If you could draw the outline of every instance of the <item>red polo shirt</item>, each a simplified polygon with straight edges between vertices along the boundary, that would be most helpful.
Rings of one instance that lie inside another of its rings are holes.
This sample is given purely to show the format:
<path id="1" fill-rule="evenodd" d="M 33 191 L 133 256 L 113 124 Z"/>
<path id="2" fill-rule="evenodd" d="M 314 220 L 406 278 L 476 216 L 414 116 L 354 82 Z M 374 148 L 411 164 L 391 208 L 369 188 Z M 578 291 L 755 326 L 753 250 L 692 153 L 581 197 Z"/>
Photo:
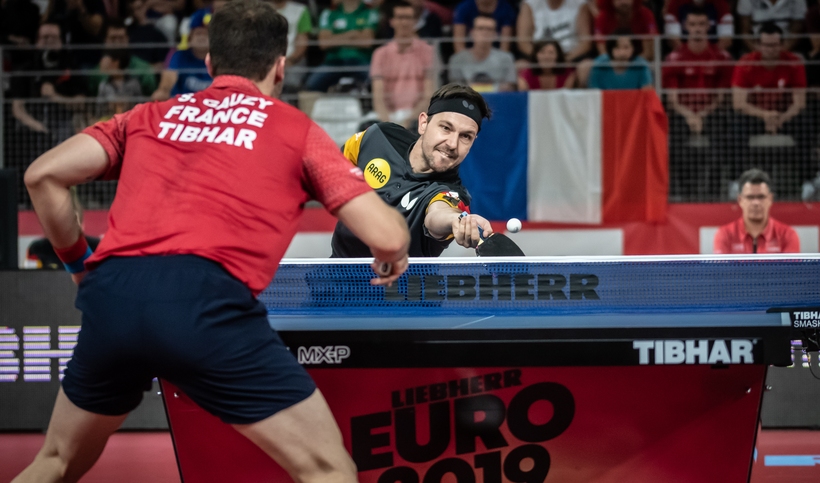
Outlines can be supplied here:
<path id="1" fill-rule="evenodd" d="M 801 59 L 791 52 L 783 51 L 780 55 L 780 60 L 784 64 L 778 64 L 770 69 L 763 65 L 760 52 L 754 52 L 744 55 L 738 62 L 734 70 L 732 85 L 749 89 L 757 88 L 762 89 L 780 89 L 805 88 L 807 84 L 805 69 Z M 751 92 L 749 102 L 758 107 L 769 110 L 785 111 L 792 103 L 790 92 Z"/>
<path id="2" fill-rule="evenodd" d="M 609 9 L 602 9 L 595 21 L 595 35 L 610 35 L 619 28 L 626 28 L 631 30 L 632 34 L 638 35 L 645 34 L 657 34 L 658 32 L 656 21 L 652 11 L 638 2 L 635 2 L 632 16 L 627 24 L 620 24 L 618 18 L 613 10 Z"/>
<path id="3" fill-rule="evenodd" d="M 299 110 L 279 100 L 263 95 L 250 80 L 234 76 L 220 76 L 205 90 L 166 101 L 142 104 L 125 113 L 86 129 L 84 133 L 93 136 L 107 152 L 110 164 L 104 179 L 119 179 L 116 196 L 109 212 L 108 229 L 96 252 L 86 263 L 89 270 L 110 256 L 137 257 L 151 255 L 194 254 L 217 262 L 257 294 L 268 286 L 295 232 L 304 203 L 314 197 L 332 212 L 358 195 L 371 191 L 358 168 L 353 168 L 327 134 Z"/>
<path id="4" fill-rule="evenodd" d="M 793 228 L 770 217 L 764 231 L 754 240 L 746 231 L 742 217 L 736 221 L 720 227 L 714 238 L 714 254 L 789 253 L 796 253 L 800 252 L 799 238 Z"/>
<path id="5" fill-rule="evenodd" d="M 729 88 L 732 78 L 732 65 L 728 63 L 732 61 L 731 56 L 725 51 L 713 45 L 709 45 L 704 51 L 696 54 L 690 50 L 687 44 L 683 44 L 679 48 L 668 55 L 662 69 L 664 87 L 670 89 L 716 89 Z M 693 111 L 698 112 L 713 102 L 717 94 L 703 92 L 705 93 L 680 93 L 680 102 Z"/>

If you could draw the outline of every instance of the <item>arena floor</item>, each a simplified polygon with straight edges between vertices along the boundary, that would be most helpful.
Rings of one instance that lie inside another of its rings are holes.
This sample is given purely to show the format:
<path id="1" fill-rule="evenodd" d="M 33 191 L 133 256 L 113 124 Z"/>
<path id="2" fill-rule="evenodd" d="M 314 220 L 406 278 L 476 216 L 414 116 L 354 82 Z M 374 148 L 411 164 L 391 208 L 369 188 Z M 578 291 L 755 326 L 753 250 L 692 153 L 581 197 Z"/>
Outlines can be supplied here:
<path id="1" fill-rule="evenodd" d="M 113 435 L 99 462 L 83 479 L 81 483 L 179 483 L 180 479 L 169 432 L 122 432 Z M 820 479 L 820 431 L 794 430 L 761 430 L 758 437 L 758 457 L 752 473 L 751 483 L 817 483 Z M 7 482 L 33 458 L 42 443 L 44 436 L 40 434 L 5 433 L 0 435 L 0 482 Z M 778 466 L 765 465 L 766 456 L 781 456 L 777 463 L 793 463 L 792 465 Z M 801 466 L 809 455 L 813 455 L 814 466 Z M 803 458 L 782 458 L 787 456 L 803 456 Z"/>

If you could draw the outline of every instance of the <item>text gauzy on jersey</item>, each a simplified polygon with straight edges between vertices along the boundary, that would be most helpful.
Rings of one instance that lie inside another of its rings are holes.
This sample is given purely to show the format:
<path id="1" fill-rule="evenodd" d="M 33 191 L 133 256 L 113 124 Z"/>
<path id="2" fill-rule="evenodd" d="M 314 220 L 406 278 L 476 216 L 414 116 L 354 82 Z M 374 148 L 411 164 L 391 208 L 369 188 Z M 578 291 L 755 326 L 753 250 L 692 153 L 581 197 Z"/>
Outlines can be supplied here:
<path id="1" fill-rule="evenodd" d="M 252 150 L 254 141 L 257 137 L 257 133 L 254 129 L 232 127 L 245 125 L 262 128 L 268 115 L 262 112 L 274 102 L 263 98 L 234 93 L 221 100 L 203 99 L 202 103 L 207 109 L 185 104 L 198 102 L 192 94 L 184 94 L 177 99 L 180 104 L 172 105 L 163 118 L 167 120 L 174 120 L 179 122 L 160 121 L 159 125 L 160 131 L 157 138 L 180 142 L 204 142 L 216 144 L 223 143 Z"/>

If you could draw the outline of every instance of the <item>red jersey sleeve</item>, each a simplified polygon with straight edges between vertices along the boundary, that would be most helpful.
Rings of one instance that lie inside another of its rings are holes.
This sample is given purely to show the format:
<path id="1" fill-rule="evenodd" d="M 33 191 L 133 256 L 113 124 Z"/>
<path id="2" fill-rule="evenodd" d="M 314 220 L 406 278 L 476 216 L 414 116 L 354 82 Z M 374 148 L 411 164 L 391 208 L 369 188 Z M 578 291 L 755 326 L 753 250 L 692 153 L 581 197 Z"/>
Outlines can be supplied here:
<path id="1" fill-rule="evenodd" d="M 794 88 L 803 88 L 807 87 L 807 81 L 805 67 L 804 65 L 792 65 L 791 67 L 793 71 L 792 79 Z M 795 56 L 795 61 L 800 59 Z"/>
<path id="2" fill-rule="evenodd" d="M 303 184 L 306 190 L 315 199 L 322 203 L 327 210 L 332 213 L 349 201 L 358 196 L 372 190 L 364 180 L 362 172 L 358 167 L 352 165 L 326 133 L 316 123 L 311 123 L 305 141 L 305 148 L 303 158 Z"/>
<path id="3" fill-rule="evenodd" d="M 667 56 L 666 61 L 663 65 L 662 70 L 662 84 L 664 88 L 674 89 L 679 87 L 678 77 L 679 67 L 677 64 L 681 59 L 680 55 L 676 50 Z"/>
<path id="4" fill-rule="evenodd" d="M 751 60 L 748 56 L 742 56 L 737 65 L 735 66 L 732 77 L 732 86 L 748 88 L 752 86 L 748 78 L 748 73 L 753 66 L 750 64 Z"/>
<path id="5" fill-rule="evenodd" d="M 731 238 L 729 232 L 734 224 L 727 224 L 729 225 L 724 225 L 719 228 L 715 235 L 713 243 L 713 254 L 727 254 L 731 253 Z"/>
<path id="6" fill-rule="evenodd" d="M 108 170 L 99 178 L 106 180 L 118 179 L 119 177 L 122 159 L 125 151 L 126 137 L 126 130 L 130 119 L 134 112 L 141 108 L 141 104 L 124 113 L 116 115 L 108 121 L 99 122 L 81 131 L 85 134 L 89 135 L 102 145 L 108 156 L 109 160 Z"/>
<path id="7" fill-rule="evenodd" d="M 720 50 L 719 61 L 725 63 L 719 67 L 719 73 L 717 88 L 727 88 L 732 86 L 733 67 L 728 63 L 734 61 L 733 60 L 730 54 L 724 50 Z"/>
<path id="8" fill-rule="evenodd" d="M 646 34 L 651 34 L 653 35 L 658 34 L 658 30 L 655 17 L 651 10 L 646 7 L 641 5 L 638 11 L 638 15 L 640 19 L 640 23 L 635 23 L 633 28 L 637 30 L 637 29 L 640 24 L 640 31 L 636 31 L 635 33 Z"/>
<path id="9" fill-rule="evenodd" d="M 798 236 L 795 230 L 791 227 L 787 227 L 784 231 L 784 235 L 781 244 L 781 253 L 800 253 L 800 241 Z"/>

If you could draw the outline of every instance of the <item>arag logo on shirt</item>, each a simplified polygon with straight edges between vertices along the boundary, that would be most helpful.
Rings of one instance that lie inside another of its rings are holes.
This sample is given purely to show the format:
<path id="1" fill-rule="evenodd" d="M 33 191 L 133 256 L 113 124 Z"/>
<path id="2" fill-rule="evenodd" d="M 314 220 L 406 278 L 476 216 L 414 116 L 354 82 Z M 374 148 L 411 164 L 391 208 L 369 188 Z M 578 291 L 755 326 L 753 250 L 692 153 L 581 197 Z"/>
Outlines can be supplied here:
<path id="1" fill-rule="evenodd" d="M 366 164 L 363 170 L 365 180 L 371 188 L 376 189 L 383 187 L 389 181 L 391 173 L 390 167 L 387 161 L 382 158 L 374 158 Z"/>

